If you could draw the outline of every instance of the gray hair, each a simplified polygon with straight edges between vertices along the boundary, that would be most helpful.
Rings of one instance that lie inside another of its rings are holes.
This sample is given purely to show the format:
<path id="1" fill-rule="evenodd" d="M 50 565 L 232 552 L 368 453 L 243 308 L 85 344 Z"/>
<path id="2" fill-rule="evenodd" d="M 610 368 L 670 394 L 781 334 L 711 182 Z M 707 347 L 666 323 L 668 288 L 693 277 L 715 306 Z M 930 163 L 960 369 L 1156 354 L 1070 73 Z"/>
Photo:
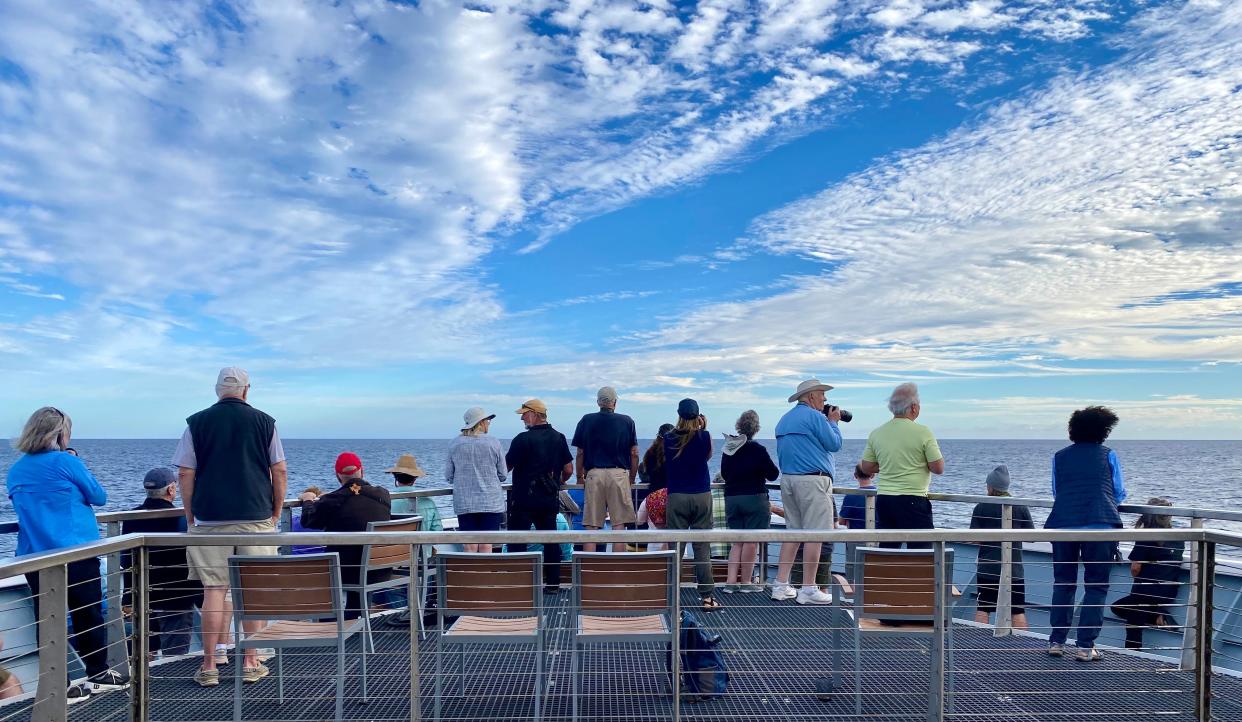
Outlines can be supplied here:
<path id="1" fill-rule="evenodd" d="M 175 484 L 170 484 L 164 487 L 156 489 L 146 489 L 147 498 L 163 498 L 168 492 L 169 488 L 175 486 Z"/>
<path id="2" fill-rule="evenodd" d="M 18 451 L 27 454 L 38 453 L 51 450 L 65 450 L 71 435 L 72 427 L 71 419 L 63 412 L 53 407 L 47 406 L 37 410 L 31 415 L 14 445 Z"/>
<path id="3" fill-rule="evenodd" d="M 893 391 L 888 402 L 888 407 L 891 413 L 895 416 L 901 416 L 907 414 L 915 404 L 920 404 L 918 388 L 916 384 L 911 382 L 899 384 Z"/>
<path id="4" fill-rule="evenodd" d="M 737 432 L 749 438 L 753 438 L 758 432 L 760 428 L 760 422 L 757 412 L 753 410 L 747 410 L 742 413 L 735 423 L 735 428 Z"/>

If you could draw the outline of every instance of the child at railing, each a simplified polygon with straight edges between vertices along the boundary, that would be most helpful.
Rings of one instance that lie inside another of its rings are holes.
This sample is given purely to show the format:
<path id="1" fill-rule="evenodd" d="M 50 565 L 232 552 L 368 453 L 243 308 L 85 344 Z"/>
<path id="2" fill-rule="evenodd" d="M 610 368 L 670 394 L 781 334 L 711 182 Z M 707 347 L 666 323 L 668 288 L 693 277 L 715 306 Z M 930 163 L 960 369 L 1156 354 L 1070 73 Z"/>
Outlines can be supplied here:
<path id="1" fill-rule="evenodd" d="M 995 610 L 1001 581 L 1002 565 L 1002 542 L 981 543 L 978 556 L 977 577 L 978 602 L 975 621 L 984 624 L 989 623 L 989 614 Z M 1021 542 L 1012 542 L 1011 613 L 1012 627 L 1016 629 L 1028 629 L 1025 613 L 1025 584 Z M 1001 504 L 984 502 L 977 505 L 972 514 L 970 529 L 1002 529 L 1003 508 Z M 988 496 L 1008 497 L 1011 480 L 1006 466 L 1000 465 L 990 472 L 986 480 Z M 1013 505 L 1012 510 L 1012 529 L 1034 529 L 1033 521 L 1027 506 Z"/>
<path id="2" fill-rule="evenodd" d="M 1176 599 L 1185 547 L 1184 541 L 1140 541 L 1135 544 L 1129 555 L 1131 573 L 1134 579 L 1130 594 L 1116 601 L 1111 610 L 1127 623 L 1125 643 L 1126 649 L 1142 649 L 1145 626 L 1163 627 L 1175 625 L 1168 606 Z M 1135 528 L 1167 529 L 1172 527 L 1172 515 L 1145 513 L 1135 523 Z M 1172 501 L 1161 497 L 1153 497 L 1146 503 L 1150 506 L 1172 506 Z"/>

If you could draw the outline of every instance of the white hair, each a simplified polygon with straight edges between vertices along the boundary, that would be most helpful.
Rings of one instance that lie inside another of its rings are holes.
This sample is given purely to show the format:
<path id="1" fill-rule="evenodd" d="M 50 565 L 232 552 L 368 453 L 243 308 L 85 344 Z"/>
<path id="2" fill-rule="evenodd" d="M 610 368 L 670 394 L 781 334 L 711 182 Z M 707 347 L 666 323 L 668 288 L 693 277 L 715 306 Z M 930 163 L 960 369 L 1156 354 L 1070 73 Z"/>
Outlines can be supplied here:
<path id="1" fill-rule="evenodd" d="M 907 382 L 899 385 L 894 389 L 888 401 L 888 407 L 891 413 L 895 416 L 901 416 L 907 414 L 915 404 L 920 403 L 918 388 L 916 384 L 911 382 Z"/>
<path id="2" fill-rule="evenodd" d="M 18 451 L 27 454 L 38 453 L 51 450 L 63 450 L 67 448 L 72 429 L 71 419 L 60 410 L 50 406 L 38 409 L 29 418 L 14 445 Z"/>

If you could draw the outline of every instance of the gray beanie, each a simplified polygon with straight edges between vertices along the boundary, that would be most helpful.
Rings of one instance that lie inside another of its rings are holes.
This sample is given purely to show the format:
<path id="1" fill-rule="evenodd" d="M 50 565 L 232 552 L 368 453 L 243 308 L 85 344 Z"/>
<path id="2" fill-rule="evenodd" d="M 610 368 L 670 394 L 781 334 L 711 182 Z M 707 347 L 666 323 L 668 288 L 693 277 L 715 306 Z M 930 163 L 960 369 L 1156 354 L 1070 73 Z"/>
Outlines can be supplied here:
<path id="1" fill-rule="evenodd" d="M 1008 492 L 1011 481 L 1009 472 L 1005 465 L 1000 465 L 988 474 L 986 481 L 987 487 L 999 492 Z"/>

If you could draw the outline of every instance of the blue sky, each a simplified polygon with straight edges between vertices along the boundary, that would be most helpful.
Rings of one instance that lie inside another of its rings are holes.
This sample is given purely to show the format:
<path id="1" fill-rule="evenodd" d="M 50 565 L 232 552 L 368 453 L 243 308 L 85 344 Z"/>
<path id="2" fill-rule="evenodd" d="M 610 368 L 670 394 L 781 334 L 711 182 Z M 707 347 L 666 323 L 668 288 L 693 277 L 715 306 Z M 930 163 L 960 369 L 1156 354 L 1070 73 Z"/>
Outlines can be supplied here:
<path id="1" fill-rule="evenodd" d="M 503 413 L 496 431 L 506 437 L 521 428 L 511 410 L 531 395 L 548 401 L 554 423 L 569 428 L 607 382 L 647 436 L 691 395 L 721 431 L 746 407 L 759 410 L 768 436 L 791 388 L 810 375 L 838 386 L 829 397 L 857 414 L 850 436 L 883 422 L 886 391 L 905 379 L 921 383 L 927 422 L 943 437 L 1061 437 L 1068 412 L 1090 402 L 1116 406 L 1125 438 L 1239 438 L 1242 418 L 1242 6 L 1229 2 L 1135 3 L 1094 0 L 826 0 L 651 2 L 588 0 L 489 2 L 87 2 L 67 11 L 36 0 L 9 0 L 0 14 L 0 433 L 13 434 L 36 405 L 65 407 L 83 437 L 175 437 L 186 415 L 210 402 L 216 369 L 236 363 L 251 369 L 254 400 L 292 437 L 448 437 L 475 403 Z"/>

